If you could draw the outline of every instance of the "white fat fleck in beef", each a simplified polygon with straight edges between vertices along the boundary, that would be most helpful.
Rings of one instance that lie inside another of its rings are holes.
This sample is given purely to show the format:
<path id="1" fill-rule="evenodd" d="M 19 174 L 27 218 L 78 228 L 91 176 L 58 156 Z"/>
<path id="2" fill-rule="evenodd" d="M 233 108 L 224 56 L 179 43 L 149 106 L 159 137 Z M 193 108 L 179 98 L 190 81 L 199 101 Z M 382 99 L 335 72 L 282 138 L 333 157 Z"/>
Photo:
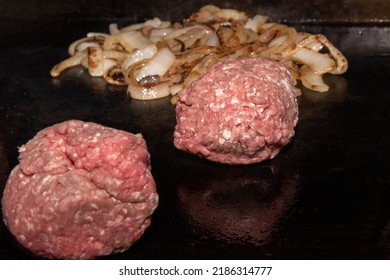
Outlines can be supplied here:
<path id="1" fill-rule="evenodd" d="M 174 133 L 174 144 L 178 149 L 201 156 L 209 160 L 226 164 L 252 164 L 275 157 L 284 146 L 289 143 L 295 133 L 294 129 L 298 121 L 298 108 L 293 80 L 287 68 L 282 64 L 276 61 L 260 58 L 249 58 L 238 60 L 229 60 L 218 63 L 208 69 L 200 78 L 178 93 L 178 102 L 176 106 L 176 118 L 177 122 Z"/>
<path id="2" fill-rule="evenodd" d="M 150 158 L 145 141 L 140 134 L 136 135 L 93 123 L 71 120 L 44 129 L 19 149 L 19 163 L 10 174 L 2 198 L 2 207 L 4 220 L 10 231 L 20 243 L 35 254 L 48 258 L 71 259 L 89 259 L 126 250 L 138 240 L 151 223 L 151 216 L 158 204 L 158 197 L 154 180 L 151 173 Z"/>

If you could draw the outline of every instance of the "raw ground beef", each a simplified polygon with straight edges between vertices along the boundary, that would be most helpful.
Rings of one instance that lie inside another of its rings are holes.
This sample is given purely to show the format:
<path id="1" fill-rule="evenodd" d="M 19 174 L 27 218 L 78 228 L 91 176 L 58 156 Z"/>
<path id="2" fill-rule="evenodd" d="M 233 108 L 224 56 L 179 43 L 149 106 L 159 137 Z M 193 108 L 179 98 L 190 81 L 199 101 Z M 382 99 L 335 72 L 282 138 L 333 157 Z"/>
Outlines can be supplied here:
<path id="1" fill-rule="evenodd" d="M 44 129 L 19 149 L 19 163 L 10 174 L 2 198 L 2 207 L 4 220 L 10 231 L 22 245 L 37 255 L 49 258 L 70 259 L 89 259 L 125 250 L 138 240 L 151 222 L 151 216 L 158 204 L 158 197 L 154 180 L 151 173 L 150 158 L 145 141 L 140 134 L 135 135 L 127 132 L 99 125 L 95 123 L 70 120 Z"/>
<path id="2" fill-rule="evenodd" d="M 260 58 L 250 58 L 239 60 L 229 60 L 218 63 L 208 69 L 201 77 L 179 93 L 176 108 L 176 118 L 177 122 L 174 133 L 174 144 L 177 148 L 203 157 L 209 160 L 226 164 L 251 164 L 275 157 L 284 146 L 289 143 L 295 132 L 294 128 L 298 120 L 298 108 L 293 80 L 287 68 L 282 64 L 276 61 Z"/>

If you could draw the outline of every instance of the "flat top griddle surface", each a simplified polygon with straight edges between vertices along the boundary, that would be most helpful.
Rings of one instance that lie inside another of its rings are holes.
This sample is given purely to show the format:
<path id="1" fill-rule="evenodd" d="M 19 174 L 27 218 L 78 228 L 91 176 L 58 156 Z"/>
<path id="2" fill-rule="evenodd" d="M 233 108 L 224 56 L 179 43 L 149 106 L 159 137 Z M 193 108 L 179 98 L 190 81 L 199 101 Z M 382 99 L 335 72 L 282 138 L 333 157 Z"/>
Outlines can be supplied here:
<path id="1" fill-rule="evenodd" d="M 389 82 L 390 74 L 389 27 L 385 25 L 378 26 L 328 25 L 300 25 L 296 29 L 324 34 L 347 55 L 350 65 L 348 72 L 340 76 L 325 76 L 332 89 L 326 93 L 317 93 L 304 89 L 299 99 L 300 118 L 294 139 L 275 159 L 249 166 L 227 166 L 216 164 L 176 150 L 172 144 L 175 121 L 174 108 L 168 98 L 152 101 L 131 100 L 126 94 L 126 88 L 107 85 L 101 78 L 91 78 L 82 67 L 67 69 L 58 79 L 52 79 L 49 74 L 51 67 L 66 57 L 68 44 L 91 31 L 107 31 L 108 21 L 82 21 L 2 20 L 0 24 L 2 43 L 0 47 L 0 193 L 4 188 L 8 175 L 17 162 L 17 149 L 40 130 L 56 123 L 71 119 L 95 122 L 134 133 L 142 133 L 146 139 L 152 160 L 152 170 L 160 196 L 160 204 L 153 217 L 152 224 L 140 240 L 124 253 L 108 256 L 103 259 L 373 259 L 390 259 L 390 130 L 390 91 Z M 19 246 L 1 221 L 0 226 L 0 259 L 33 259 L 37 258 Z"/>

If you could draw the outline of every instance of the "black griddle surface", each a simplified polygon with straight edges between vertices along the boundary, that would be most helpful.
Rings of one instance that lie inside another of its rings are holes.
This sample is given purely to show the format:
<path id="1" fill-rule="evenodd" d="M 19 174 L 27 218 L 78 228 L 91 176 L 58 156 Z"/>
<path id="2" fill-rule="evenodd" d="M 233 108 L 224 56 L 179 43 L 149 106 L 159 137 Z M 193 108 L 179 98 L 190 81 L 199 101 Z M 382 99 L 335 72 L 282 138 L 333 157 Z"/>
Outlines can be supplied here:
<path id="1" fill-rule="evenodd" d="M 294 139 L 275 159 L 249 166 L 226 166 L 212 163 L 176 150 L 172 143 L 175 121 L 174 108 L 168 98 L 152 101 L 131 100 L 126 94 L 126 88 L 107 85 L 101 78 L 91 78 L 82 67 L 69 68 L 56 80 L 48 75 L 52 66 L 67 57 L 67 48 L 70 43 L 91 31 L 107 32 L 108 21 L 24 20 L 2 20 L 0 24 L 2 43 L 0 47 L 0 103 L 0 194 L 11 170 L 17 164 L 18 148 L 45 127 L 70 119 L 90 121 L 144 135 L 152 158 L 152 170 L 160 197 L 160 204 L 153 217 L 152 224 L 139 241 L 124 253 L 107 256 L 102 259 L 390 259 L 390 186 L 389 182 L 390 152 L 390 109 L 390 71 L 389 26 L 317 25 L 301 25 L 296 27 L 301 30 L 323 33 L 346 54 L 350 64 L 348 72 L 340 76 L 327 76 L 326 81 L 332 86 L 328 93 L 317 93 L 304 89 L 299 99 L 300 118 Z M 0 259 L 37 259 L 17 244 L 6 228 L 5 224 L 0 222 Z"/>

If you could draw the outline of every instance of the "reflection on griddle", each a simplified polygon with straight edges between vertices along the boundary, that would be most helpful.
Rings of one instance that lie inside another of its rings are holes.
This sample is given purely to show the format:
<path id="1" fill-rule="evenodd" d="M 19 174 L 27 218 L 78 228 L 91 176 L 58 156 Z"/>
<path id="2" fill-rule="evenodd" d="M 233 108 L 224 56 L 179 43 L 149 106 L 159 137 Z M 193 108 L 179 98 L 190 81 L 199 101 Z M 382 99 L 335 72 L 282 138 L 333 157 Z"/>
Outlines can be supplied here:
<path id="1" fill-rule="evenodd" d="M 214 170 L 221 167 L 214 166 L 201 174 L 189 173 L 182 177 L 177 189 L 180 206 L 183 217 L 194 231 L 207 237 L 230 242 L 245 243 L 257 245 L 265 244 L 270 238 L 272 234 L 278 227 L 278 221 L 292 204 L 294 200 L 299 182 L 299 174 L 285 170 L 280 170 L 273 166 L 262 166 L 243 168 L 227 168 L 227 170 Z"/>
<path id="2" fill-rule="evenodd" d="M 99 77 L 93 77 L 89 74 L 87 70 L 81 66 L 77 66 L 64 70 L 62 74 L 58 77 L 52 79 L 52 84 L 56 87 L 62 87 L 68 85 L 81 86 L 96 94 L 100 94 L 110 92 L 117 92 L 126 93 L 126 87 L 120 86 L 111 85 L 106 82 L 103 78 Z"/>
<path id="3" fill-rule="evenodd" d="M 324 79 L 325 83 L 329 86 L 329 91 L 321 93 L 315 92 L 303 87 L 301 87 L 304 97 L 312 103 L 317 105 L 323 103 L 339 103 L 345 100 L 347 96 L 348 90 L 348 83 L 347 79 L 343 76 L 339 75 L 325 75 Z"/>
<path id="4" fill-rule="evenodd" d="M 299 110 L 299 117 L 298 130 L 305 126 L 301 124 L 305 123 L 308 120 L 312 121 L 314 119 L 321 120 L 321 122 L 326 121 L 330 118 L 326 115 L 336 104 L 336 106 L 340 104 L 348 98 L 348 91 L 349 93 L 348 83 L 347 79 L 343 76 L 337 75 L 331 76 L 325 76 L 324 79 L 325 83 L 330 87 L 329 91 L 320 93 L 311 91 L 305 88 L 302 88 L 302 95 L 298 98 Z M 307 135 L 311 135 L 310 131 Z"/>

